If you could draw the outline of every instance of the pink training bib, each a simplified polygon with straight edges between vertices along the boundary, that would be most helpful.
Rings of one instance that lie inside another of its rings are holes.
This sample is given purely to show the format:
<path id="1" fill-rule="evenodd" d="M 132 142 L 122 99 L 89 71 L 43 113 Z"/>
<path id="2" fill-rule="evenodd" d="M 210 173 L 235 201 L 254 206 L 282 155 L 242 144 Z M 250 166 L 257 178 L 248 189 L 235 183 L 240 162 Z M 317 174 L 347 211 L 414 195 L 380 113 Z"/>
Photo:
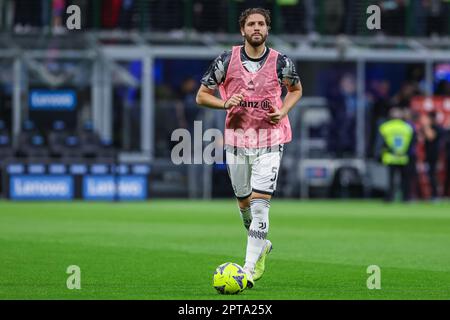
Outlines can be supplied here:
<path id="1" fill-rule="evenodd" d="M 234 46 L 232 50 L 232 55 L 224 83 L 219 88 L 222 99 L 227 100 L 234 94 L 240 93 L 244 95 L 244 98 L 239 105 L 228 109 L 225 124 L 225 144 L 238 147 L 253 148 L 269 147 L 290 142 L 292 138 L 290 123 L 287 116 L 276 125 L 270 123 L 269 113 L 273 112 L 274 109 L 280 109 L 282 105 L 281 95 L 282 90 L 278 82 L 276 67 L 278 55 L 277 51 L 270 49 L 269 55 L 264 64 L 257 73 L 253 73 L 249 72 L 243 67 L 240 55 L 241 46 Z"/>

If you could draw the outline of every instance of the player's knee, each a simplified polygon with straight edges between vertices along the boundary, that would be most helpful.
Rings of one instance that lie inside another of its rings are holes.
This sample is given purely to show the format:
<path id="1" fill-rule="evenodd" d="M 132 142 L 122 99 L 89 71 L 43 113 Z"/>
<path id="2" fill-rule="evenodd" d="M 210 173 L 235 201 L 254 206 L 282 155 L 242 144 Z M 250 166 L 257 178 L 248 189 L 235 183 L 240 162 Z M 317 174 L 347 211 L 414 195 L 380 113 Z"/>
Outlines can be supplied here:
<path id="1" fill-rule="evenodd" d="M 254 191 L 252 194 L 251 199 L 261 199 L 269 201 L 271 200 L 272 196 L 271 194 L 265 194 Z"/>
<path id="2" fill-rule="evenodd" d="M 237 198 L 238 204 L 240 209 L 245 209 L 250 207 L 250 203 L 251 197 L 249 194 L 249 196 L 240 198 Z"/>
<path id="3" fill-rule="evenodd" d="M 238 200 L 238 205 L 241 210 L 244 210 L 249 208 L 250 206 L 250 201 L 249 199 L 247 200 Z"/>

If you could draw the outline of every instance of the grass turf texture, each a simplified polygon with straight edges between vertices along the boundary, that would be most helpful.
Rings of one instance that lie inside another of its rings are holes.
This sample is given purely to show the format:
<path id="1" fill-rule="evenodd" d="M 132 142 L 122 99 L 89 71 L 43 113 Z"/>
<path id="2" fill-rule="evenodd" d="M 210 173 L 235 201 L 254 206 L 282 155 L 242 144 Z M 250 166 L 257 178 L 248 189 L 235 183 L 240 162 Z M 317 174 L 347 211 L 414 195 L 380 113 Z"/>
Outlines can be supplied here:
<path id="1" fill-rule="evenodd" d="M 81 203 L 22 203 L 0 202 L 0 299 L 267 299 L 450 299 L 450 203 L 429 204 L 425 203 L 403 205 L 397 204 L 388 205 L 376 202 L 319 202 L 285 201 L 277 199 L 272 202 L 269 235 L 275 247 L 266 262 L 267 272 L 254 288 L 236 296 L 222 296 L 217 294 L 211 284 L 214 269 L 223 262 L 231 261 L 243 265 L 246 245 L 246 235 L 234 201 L 199 202 L 182 200 L 174 201 L 155 201 L 137 204 Z M 369 275 L 365 272 L 369 265 L 378 265 L 381 269 L 381 290 L 368 290 L 365 284 Z M 81 290 L 68 290 L 66 285 L 68 265 L 78 265 L 81 269 Z"/>

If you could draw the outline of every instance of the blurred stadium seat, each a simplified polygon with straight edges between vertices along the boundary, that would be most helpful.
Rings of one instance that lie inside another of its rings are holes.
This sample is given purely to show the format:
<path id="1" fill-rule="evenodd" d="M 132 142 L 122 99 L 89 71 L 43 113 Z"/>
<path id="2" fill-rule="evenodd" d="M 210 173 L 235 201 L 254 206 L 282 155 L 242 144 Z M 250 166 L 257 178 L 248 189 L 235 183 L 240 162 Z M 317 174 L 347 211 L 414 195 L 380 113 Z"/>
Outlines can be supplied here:
<path id="1" fill-rule="evenodd" d="M 44 135 L 36 128 L 34 123 L 30 120 L 26 120 L 23 124 L 22 131 L 19 136 L 18 141 L 18 146 L 16 150 L 16 156 L 20 158 L 45 158 L 49 156 L 47 141 Z"/>

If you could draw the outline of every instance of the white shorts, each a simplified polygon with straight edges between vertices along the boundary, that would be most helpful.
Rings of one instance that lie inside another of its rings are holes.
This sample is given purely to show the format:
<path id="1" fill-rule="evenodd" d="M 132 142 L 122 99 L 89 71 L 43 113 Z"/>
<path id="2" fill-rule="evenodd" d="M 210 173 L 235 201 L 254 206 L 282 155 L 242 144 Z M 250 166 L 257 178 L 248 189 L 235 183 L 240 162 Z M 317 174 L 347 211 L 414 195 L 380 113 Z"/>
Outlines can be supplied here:
<path id="1" fill-rule="evenodd" d="M 228 146 L 225 147 L 228 172 L 236 198 L 241 199 L 247 198 L 254 192 L 270 195 L 273 195 L 276 189 L 278 174 L 283 152 L 283 144 L 275 147 L 250 150 L 241 148 L 236 148 Z"/>

